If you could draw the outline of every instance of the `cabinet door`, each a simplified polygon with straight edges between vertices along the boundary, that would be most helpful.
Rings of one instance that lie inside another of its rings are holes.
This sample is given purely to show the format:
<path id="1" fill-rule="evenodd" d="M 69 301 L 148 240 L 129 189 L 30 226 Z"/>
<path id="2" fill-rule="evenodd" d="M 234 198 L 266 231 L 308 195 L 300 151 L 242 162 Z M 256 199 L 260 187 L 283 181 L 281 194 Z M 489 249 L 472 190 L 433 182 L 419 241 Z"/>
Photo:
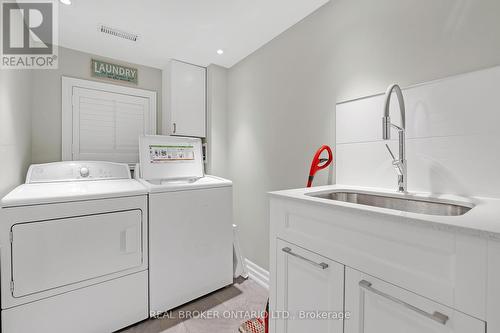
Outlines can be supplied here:
<path id="1" fill-rule="evenodd" d="M 303 333 L 307 332 L 328 333 L 339 333 L 343 331 L 343 320 L 337 316 L 343 312 L 344 266 L 328 259 L 289 243 L 279 240 L 277 244 L 276 297 L 276 306 L 273 316 L 275 333 Z"/>
<path id="2" fill-rule="evenodd" d="M 171 126 L 170 130 L 173 135 L 177 135 L 199 137 L 206 137 L 206 68 L 172 60 L 170 68 L 170 92 L 169 97 Z"/>
<path id="3" fill-rule="evenodd" d="M 345 285 L 345 311 L 350 314 L 350 318 L 345 321 L 345 333 L 352 333 L 475 333 L 485 333 L 485 322 L 459 312 L 423 297 L 355 270 L 347 267 Z"/>

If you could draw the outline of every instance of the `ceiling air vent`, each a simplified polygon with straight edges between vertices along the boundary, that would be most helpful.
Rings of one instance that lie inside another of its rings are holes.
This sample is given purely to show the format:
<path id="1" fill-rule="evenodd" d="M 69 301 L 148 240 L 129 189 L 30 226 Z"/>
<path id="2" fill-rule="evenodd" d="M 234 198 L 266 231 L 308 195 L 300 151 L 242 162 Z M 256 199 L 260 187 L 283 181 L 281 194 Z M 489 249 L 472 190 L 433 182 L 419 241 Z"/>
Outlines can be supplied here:
<path id="1" fill-rule="evenodd" d="M 127 32 L 117 29 L 109 27 L 110 26 L 101 25 L 99 30 L 103 33 L 111 35 L 117 37 L 133 41 L 137 41 L 139 35 L 131 33 Z"/>

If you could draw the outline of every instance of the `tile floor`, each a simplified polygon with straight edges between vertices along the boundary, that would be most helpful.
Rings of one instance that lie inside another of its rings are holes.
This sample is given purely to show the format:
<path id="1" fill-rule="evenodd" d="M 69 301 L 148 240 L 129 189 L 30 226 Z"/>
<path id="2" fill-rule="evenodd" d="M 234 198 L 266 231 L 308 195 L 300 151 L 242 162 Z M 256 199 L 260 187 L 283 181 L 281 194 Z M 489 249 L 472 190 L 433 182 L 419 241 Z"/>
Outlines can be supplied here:
<path id="1" fill-rule="evenodd" d="M 147 320 L 118 332 L 120 333 L 234 333 L 238 333 L 238 328 L 242 322 L 254 312 L 259 312 L 264 311 L 268 296 L 268 291 L 251 280 L 245 280 L 241 279 L 235 281 L 233 285 L 224 288 L 171 311 L 168 315 L 162 318 Z M 188 314 L 197 315 L 197 317 L 191 318 L 185 318 Z"/>

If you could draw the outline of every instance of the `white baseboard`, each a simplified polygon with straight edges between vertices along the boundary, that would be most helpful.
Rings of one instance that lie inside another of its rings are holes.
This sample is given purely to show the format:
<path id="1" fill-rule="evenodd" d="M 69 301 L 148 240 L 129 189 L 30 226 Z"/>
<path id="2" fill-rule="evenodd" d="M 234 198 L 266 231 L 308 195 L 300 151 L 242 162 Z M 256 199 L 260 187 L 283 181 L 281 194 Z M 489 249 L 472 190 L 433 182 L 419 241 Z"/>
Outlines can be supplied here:
<path id="1" fill-rule="evenodd" d="M 264 288 L 269 289 L 270 278 L 268 277 L 270 276 L 269 271 L 266 270 L 254 263 L 247 259 L 245 259 L 245 263 L 249 277 L 249 278 L 253 280 Z"/>

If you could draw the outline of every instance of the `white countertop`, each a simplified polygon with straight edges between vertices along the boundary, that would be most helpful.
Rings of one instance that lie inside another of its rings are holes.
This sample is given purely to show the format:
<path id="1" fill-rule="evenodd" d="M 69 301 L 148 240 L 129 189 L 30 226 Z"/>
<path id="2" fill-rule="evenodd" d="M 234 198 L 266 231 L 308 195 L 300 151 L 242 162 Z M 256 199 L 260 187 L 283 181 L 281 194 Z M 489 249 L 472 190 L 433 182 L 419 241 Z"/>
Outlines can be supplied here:
<path id="1" fill-rule="evenodd" d="M 453 228 L 465 232 L 476 235 L 496 238 L 500 238 L 500 199 L 479 197 L 464 197 L 452 195 L 446 195 L 426 193 L 410 192 L 406 194 L 399 193 L 387 189 L 358 187 L 337 184 L 317 187 L 293 189 L 273 192 L 269 192 L 272 197 L 279 197 L 293 199 L 334 208 L 339 207 L 392 216 L 401 217 L 403 222 L 429 224 L 436 228 L 445 229 Z M 447 203 L 468 206 L 474 206 L 472 209 L 463 215 L 457 216 L 445 216 L 421 214 L 358 204 L 316 197 L 307 194 L 316 193 L 329 192 L 334 191 L 340 192 L 345 191 L 388 196 L 398 198 L 402 198 L 426 200 L 432 199 Z"/>

